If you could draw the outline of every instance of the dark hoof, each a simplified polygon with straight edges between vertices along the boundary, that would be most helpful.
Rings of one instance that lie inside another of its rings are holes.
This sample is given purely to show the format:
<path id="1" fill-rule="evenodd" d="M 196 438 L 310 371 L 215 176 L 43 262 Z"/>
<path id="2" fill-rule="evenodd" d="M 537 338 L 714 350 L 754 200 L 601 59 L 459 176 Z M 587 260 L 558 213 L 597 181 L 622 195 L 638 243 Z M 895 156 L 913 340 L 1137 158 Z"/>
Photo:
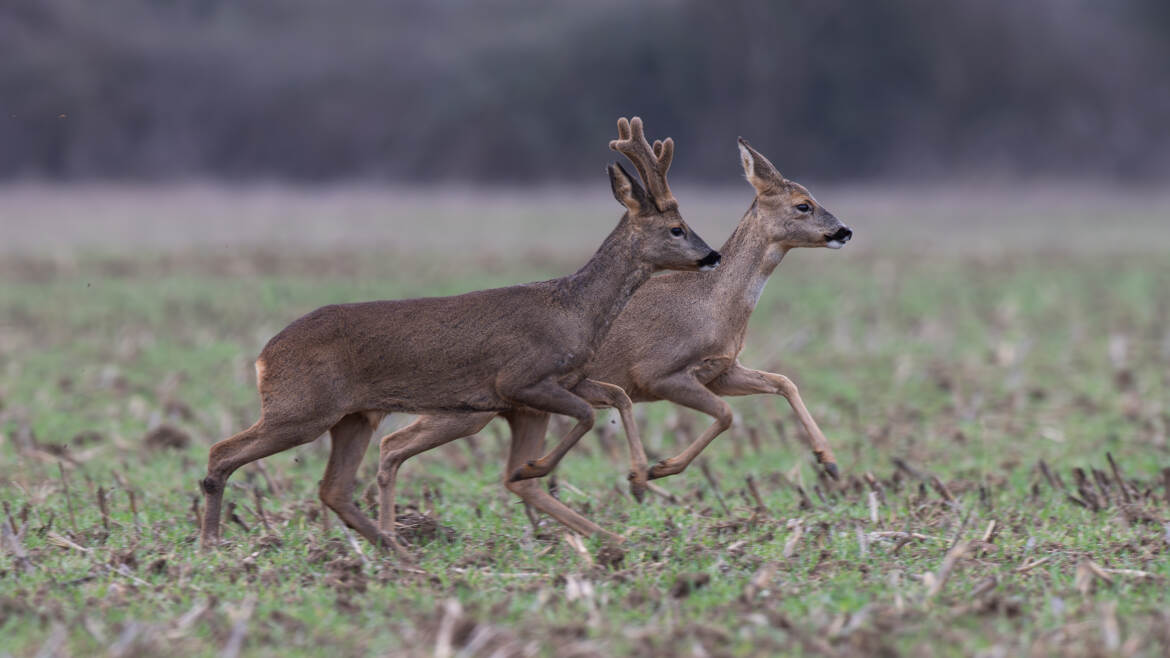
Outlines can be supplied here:
<path id="1" fill-rule="evenodd" d="M 837 464 L 832 462 L 828 462 L 823 465 L 824 471 L 835 481 L 839 481 L 839 472 Z"/>

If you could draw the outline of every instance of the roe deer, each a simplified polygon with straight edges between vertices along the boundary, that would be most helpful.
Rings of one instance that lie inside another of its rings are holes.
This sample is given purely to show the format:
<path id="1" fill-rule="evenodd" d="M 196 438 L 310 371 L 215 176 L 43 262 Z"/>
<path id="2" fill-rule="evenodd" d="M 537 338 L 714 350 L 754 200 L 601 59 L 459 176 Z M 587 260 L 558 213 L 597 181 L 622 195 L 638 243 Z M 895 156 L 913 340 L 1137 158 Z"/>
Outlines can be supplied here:
<path id="1" fill-rule="evenodd" d="M 837 477 L 837 463 L 825 437 L 809 413 L 792 381 L 783 375 L 748 369 L 739 363 L 749 319 L 768 279 L 789 249 L 804 247 L 841 248 L 852 236 L 852 231 L 814 200 L 805 187 L 784 178 L 770 162 L 741 138 L 738 146 L 746 178 L 756 190 L 755 200 L 721 250 L 724 259 L 718 271 L 700 276 L 681 272 L 658 276 L 639 289 L 616 320 L 593 361 L 585 369 L 589 379 L 620 385 L 634 402 L 669 400 L 715 417 L 715 422 L 679 455 L 663 461 L 645 473 L 646 456 L 632 453 L 631 491 L 640 500 L 647 480 L 679 473 L 718 435 L 732 424 L 732 409 L 718 396 L 769 393 L 785 397 L 807 432 L 815 456 L 831 476 Z M 381 527 L 388 528 L 394 521 L 393 487 L 399 466 L 413 455 L 479 431 L 495 414 L 424 416 L 382 439 L 379 482 L 385 482 L 380 510 Z M 518 450 L 530 454 L 541 449 L 549 417 L 541 412 L 507 417 L 513 434 L 512 456 L 508 461 L 509 489 L 523 483 L 533 470 L 514 458 Z"/>
<path id="2" fill-rule="evenodd" d="M 324 503 L 371 542 L 402 551 L 392 534 L 384 533 L 352 503 L 355 475 L 374 429 L 390 412 L 504 412 L 520 407 L 569 416 L 578 421 L 563 441 L 565 449 L 591 428 L 594 418 L 591 403 L 629 408 L 629 400 L 616 386 L 588 381 L 583 372 L 614 320 L 635 290 L 660 269 L 709 270 L 718 264 L 721 257 L 683 222 L 665 179 L 674 151 L 669 138 L 652 153 L 648 147 L 631 158 L 647 184 L 646 191 L 619 163 L 608 166 L 613 195 L 627 208 L 619 223 L 590 260 L 577 273 L 557 279 L 447 297 L 332 305 L 315 310 L 295 321 L 267 342 L 256 363 L 262 415 L 252 427 L 211 446 L 207 476 L 200 483 L 207 500 L 201 539 L 204 548 L 218 543 L 222 497 L 228 476 L 247 463 L 312 441 L 328 430 L 332 437 L 331 452 L 319 492 Z M 643 140 L 641 120 L 619 120 L 619 131 Z M 533 500 L 533 505 L 553 508 L 547 500 Z"/>

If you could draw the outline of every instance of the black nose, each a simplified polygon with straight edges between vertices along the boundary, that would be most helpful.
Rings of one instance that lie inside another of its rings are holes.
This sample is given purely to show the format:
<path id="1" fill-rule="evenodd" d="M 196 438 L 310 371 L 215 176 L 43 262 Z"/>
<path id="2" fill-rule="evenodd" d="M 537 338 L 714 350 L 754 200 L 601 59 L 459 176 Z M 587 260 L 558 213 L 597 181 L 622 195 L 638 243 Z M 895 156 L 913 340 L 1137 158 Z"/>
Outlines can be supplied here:
<path id="1" fill-rule="evenodd" d="M 833 241 L 846 242 L 850 240 L 853 234 L 852 230 L 847 227 L 843 226 L 833 234 L 829 236 L 827 236 L 829 241 Z"/>
<path id="2" fill-rule="evenodd" d="M 700 269 L 711 269 L 717 266 L 721 260 L 721 255 L 716 251 L 712 250 L 703 258 L 696 263 Z"/>

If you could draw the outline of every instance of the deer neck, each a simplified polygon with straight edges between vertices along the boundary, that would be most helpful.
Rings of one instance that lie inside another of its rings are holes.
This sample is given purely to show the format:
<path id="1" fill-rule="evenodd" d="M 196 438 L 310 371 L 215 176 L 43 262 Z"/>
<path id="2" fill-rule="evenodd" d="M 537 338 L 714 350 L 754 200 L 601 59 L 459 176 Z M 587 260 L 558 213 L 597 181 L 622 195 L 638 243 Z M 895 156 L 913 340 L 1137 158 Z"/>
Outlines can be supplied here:
<path id="1" fill-rule="evenodd" d="M 590 347 L 595 350 L 604 338 L 612 324 L 637 289 L 649 279 L 654 271 L 653 266 L 640 259 L 636 253 L 633 237 L 628 218 L 624 217 L 598 250 L 583 267 L 574 274 L 562 279 L 558 286 L 558 297 L 565 306 L 579 312 L 590 337 Z"/>
<path id="2" fill-rule="evenodd" d="M 716 295 L 736 309 L 744 309 L 749 315 L 756 306 L 768 279 L 784 257 L 786 250 L 768 237 L 765 227 L 757 219 L 757 204 L 753 205 L 741 220 L 720 251 L 723 257 L 721 265 L 714 272 Z"/>

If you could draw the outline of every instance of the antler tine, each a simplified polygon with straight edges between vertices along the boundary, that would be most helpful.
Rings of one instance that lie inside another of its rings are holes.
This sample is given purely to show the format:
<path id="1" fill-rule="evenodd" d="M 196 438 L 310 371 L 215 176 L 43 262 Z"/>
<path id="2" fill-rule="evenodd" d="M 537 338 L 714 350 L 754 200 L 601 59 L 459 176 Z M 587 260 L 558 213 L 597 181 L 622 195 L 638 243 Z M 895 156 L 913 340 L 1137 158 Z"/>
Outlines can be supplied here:
<path id="1" fill-rule="evenodd" d="M 631 125 L 628 119 L 624 117 L 620 117 L 618 121 L 618 125 L 619 139 L 625 141 L 631 139 Z M 613 140 L 610 144 L 611 149 L 617 150 L 615 145 L 617 140 Z"/>
<path id="2" fill-rule="evenodd" d="M 663 141 L 656 141 L 653 147 L 645 138 L 642 121 L 638 116 L 629 121 L 623 117 L 618 120 L 619 139 L 610 142 L 610 148 L 623 154 L 634 164 L 660 210 L 664 210 L 668 201 L 672 200 L 673 196 L 666 181 L 666 175 L 673 157 L 673 140 L 669 138 Z"/>
<path id="3" fill-rule="evenodd" d="M 673 159 L 674 153 L 674 143 L 672 138 L 668 137 L 661 142 L 661 149 L 658 148 L 658 143 L 656 140 L 655 153 L 658 160 L 661 171 L 664 176 L 669 169 Z"/>

